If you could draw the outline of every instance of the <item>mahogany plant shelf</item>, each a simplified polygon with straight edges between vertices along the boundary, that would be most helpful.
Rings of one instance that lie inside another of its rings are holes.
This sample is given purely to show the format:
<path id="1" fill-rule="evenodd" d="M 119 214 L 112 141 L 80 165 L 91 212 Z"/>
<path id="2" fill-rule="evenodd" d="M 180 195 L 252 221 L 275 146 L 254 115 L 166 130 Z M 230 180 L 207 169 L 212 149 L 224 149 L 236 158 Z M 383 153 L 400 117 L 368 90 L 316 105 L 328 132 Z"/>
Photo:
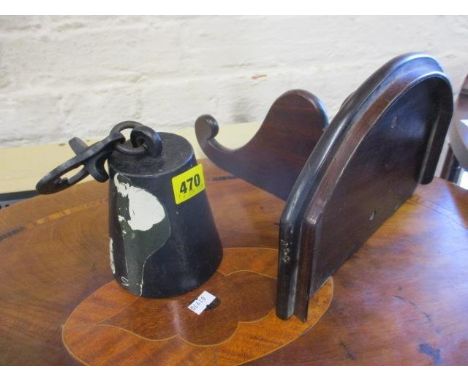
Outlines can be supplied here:
<path id="1" fill-rule="evenodd" d="M 453 111 L 452 89 L 449 81 L 435 59 L 425 54 L 406 54 L 393 59 L 380 68 L 347 98 L 336 115 L 329 124 L 321 102 L 312 94 L 302 90 L 288 91 L 275 101 L 261 127 L 252 140 L 237 150 L 227 150 L 216 139 L 218 124 L 212 116 L 206 115 L 199 117 L 195 125 L 198 142 L 209 159 L 223 169 L 285 200 L 286 204 L 281 216 L 279 230 L 278 276 L 276 310 L 279 317 L 285 319 L 295 315 L 306 322 L 309 299 L 321 286 L 413 193 L 417 185 L 430 183 L 433 177 Z"/>

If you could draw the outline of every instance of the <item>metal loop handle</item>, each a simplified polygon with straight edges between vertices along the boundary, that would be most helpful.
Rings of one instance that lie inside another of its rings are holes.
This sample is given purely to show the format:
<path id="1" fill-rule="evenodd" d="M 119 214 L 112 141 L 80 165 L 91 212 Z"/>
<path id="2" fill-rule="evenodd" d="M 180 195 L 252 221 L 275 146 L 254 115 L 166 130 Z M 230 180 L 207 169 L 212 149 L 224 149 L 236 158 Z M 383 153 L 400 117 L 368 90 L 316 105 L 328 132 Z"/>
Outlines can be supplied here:
<path id="1" fill-rule="evenodd" d="M 67 188 L 79 182 L 89 174 L 99 182 L 105 182 L 109 177 L 104 167 L 105 160 L 108 158 L 114 149 L 129 155 L 140 155 L 144 154 L 156 157 L 160 155 L 162 151 L 162 142 L 159 134 L 150 128 L 133 121 L 127 121 L 117 124 L 112 130 L 108 137 L 88 147 L 85 142 L 76 137 L 70 140 L 69 144 L 76 156 L 57 167 L 42 178 L 36 185 L 36 190 L 41 194 L 48 194 L 57 192 Z M 125 138 L 121 131 L 127 129 L 132 129 L 130 140 L 131 145 L 125 144 Z M 63 176 L 80 166 L 84 167 L 77 173 L 69 178 Z"/>
<path id="2" fill-rule="evenodd" d="M 109 136 L 102 140 L 88 147 L 85 143 L 77 138 L 73 138 L 69 143 L 72 148 L 77 155 L 73 158 L 68 160 L 51 171 L 42 178 L 36 185 L 36 190 L 41 194 L 48 194 L 57 192 L 67 188 L 75 184 L 90 174 L 98 181 L 103 182 L 107 180 L 108 176 L 104 169 L 104 161 L 111 152 L 115 143 L 126 139 L 121 133 L 111 133 Z M 80 166 L 84 166 L 78 173 L 68 178 L 63 176 L 69 172 Z"/>
<path id="3" fill-rule="evenodd" d="M 152 129 L 137 122 L 131 121 L 126 121 L 118 124 L 112 129 L 112 133 L 119 133 L 126 129 L 132 129 L 130 137 L 131 146 L 123 144 L 118 144 L 114 147 L 119 152 L 130 155 L 136 155 L 147 154 L 154 157 L 159 156 L 162 151 L 162 142 L 159 134 Z"/>

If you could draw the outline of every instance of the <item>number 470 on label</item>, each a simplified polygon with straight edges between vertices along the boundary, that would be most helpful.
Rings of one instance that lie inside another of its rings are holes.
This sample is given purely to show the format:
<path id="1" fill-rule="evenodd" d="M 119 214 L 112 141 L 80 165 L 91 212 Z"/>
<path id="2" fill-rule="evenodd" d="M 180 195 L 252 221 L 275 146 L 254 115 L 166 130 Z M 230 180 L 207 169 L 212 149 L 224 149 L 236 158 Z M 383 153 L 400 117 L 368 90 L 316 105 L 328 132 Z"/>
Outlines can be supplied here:
<path id="1" fill-rule="evenodd" d="M 188 200 L 199 193 L 205 189 L 205 183 L 203 173 L 202 165 L 200 163 L 186 171 L 172 178 L 172 183 L 175 200 L 177 205 L 182 203 Z"/>

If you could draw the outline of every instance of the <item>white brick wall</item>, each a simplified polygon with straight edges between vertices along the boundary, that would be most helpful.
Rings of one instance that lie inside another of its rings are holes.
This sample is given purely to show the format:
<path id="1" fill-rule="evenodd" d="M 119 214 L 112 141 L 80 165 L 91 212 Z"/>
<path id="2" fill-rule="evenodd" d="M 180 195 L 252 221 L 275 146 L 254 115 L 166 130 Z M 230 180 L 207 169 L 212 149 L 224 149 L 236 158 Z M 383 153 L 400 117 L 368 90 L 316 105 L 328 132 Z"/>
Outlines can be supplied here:
<path id="1" fill-rule="evenodd" d="M 113 124 L 125 119 L 134 119 L 163 131 L 190 126 L 200 114 L 211 113 L 222 123 L 231 123 L 262 120 L 271 103 L 284 91 L 293 88 L 303 88 L 314 93 L 322 99 L 330 114 L 334 114 L 345 97 L 376 69 L 393 56 L 410 51 L 425 51 L 435 56 L 443 65 L 457 90 L 468 69 L 468 17 L 172 17 L 101 17 L 61 16 L 22 17 L 1 16 L 0 21 L 0 146 L 64 141 L 75 135 L 85 138 L 104 136 Z"/>

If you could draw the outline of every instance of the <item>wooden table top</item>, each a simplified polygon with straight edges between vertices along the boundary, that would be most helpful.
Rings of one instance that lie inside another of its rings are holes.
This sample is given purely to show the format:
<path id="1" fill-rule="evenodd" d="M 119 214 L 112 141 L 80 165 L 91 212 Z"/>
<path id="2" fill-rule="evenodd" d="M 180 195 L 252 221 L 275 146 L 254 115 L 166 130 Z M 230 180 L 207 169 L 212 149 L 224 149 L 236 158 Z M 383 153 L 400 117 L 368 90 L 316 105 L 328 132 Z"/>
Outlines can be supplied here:
<path id="1" fill-rule="evenodd" d="M 431 184 L 419 187 L 413 197 L 400 208 L 334 276 L 334 295 L 329 309 L 315 326 L 292 343 L 251 363 L 259 365 L 284 364 L 298 365 L 441 364 L 468 364 L 468 195 L 468 191 L 436 178 Z M 79 364 L 67 351 L 62 341 L 62 327 L 72 312 L 83 300 L 112 279 L 108 261 L 107 206 L 107 185 L 89 182 L 55 195 L 35 197 L 0 211 L 0 364 Z M 205 161 L 207 192 L 224 247 L 254 247 L 277 248 L 278 222 L 283 206 L 282 200 L 233 177 Z"/>

